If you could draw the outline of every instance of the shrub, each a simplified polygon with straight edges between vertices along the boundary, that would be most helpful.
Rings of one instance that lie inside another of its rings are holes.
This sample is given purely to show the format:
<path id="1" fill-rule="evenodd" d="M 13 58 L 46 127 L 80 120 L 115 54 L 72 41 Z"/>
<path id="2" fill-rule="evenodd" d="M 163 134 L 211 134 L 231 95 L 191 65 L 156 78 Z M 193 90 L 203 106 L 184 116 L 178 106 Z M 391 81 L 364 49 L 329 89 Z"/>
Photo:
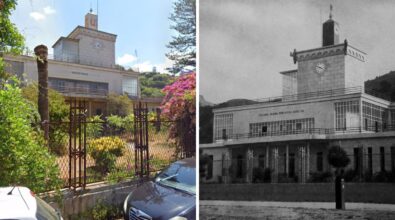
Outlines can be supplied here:
<path id="1" fill-rule="evenodd" d="M 254 169 L 253 167 L 253 182 L 255 183 L 266 182 L 270 182 L 271 180 L 271 174 L 272 172 L 270 168 L 255 167 Z"/>
<path id="2" fill-rule="evenodd" d="M 121 139 L 117 137 L 100 137 L 102 138 L 95 139 L 88 141 L 88 152 L 92 157 L 95 161 L 96 169 L 102 173 L 107 173 L 111 170 L 115 168 L 116 158 L 123 155 L 126 143 Z"/>
<path id="3" fill-rule="evenodd" d="M 96 115 L 96 116 L 91 117 L 87 119 L 87 122 L 90 122 L 86 124 L 86 134 L 88 138 L 96 138 L 100 136 L 103 130 L 103 123 L 104 121 L 100 118 L 101 117 Z"/>
<path id="4" fill-rule="evenodd" d="M 310 177 L 309 182 L 332 182 L 333 180 L 333 174 L 330 172 L 315 172 L 317 173 L 312 173 Z"/>
<path id="5" fill-rule="evenodd" d="M 350 162 L 350 160 L 347 155 L 345 151 L 339 146 L 332 146 L 328 151 L 328 163 L 334 167 L 336 168 L 337 172 L 347 166 Z"/>
<path id="6" fill-rule="evenodd" d="M 133 107 L 132 102 L 127 95 L 119 95 L 111 93 L 108 98 L 108 114 L 113 115 L 118 115 L 123 117 L 124 116 L 128 115 L 133 112 L 132 111 Z"/>
<path id="7" fill-rule="evenodd" d="M 36 131 L 30 126 L 34 119 L 38 114 L 36 109 L 22 97 L 22 91 L 15 85 L 6 84 L 4 89 L 0 90 L 0 156 L 0 186 L 17 184 L 26 186 L 34 191 L 39 192 L 48 190 L 52 190 L 60 186 L 59 175 L 59 170 L 54 156 L 51 155 L 45 145 L 40 131 Z M 14 82 L 18 81 L 14 78 Z"/>
<path id="8" fill-rule="evenodd" d="M 68 127 L 63 124 L 58 124 L 54 123 L 49 126 L 49 138 L 48 145 L 51 151 L 57 155 L 64 155 L 67 151 L 67 145 Z M 64 97 L 58 92 L 52 89 L 48 89 L 49 108 L 49 112 L 50 122 L 59 122 L 67 119 L 69 112 L 69 107 L 66 103 Z M 38 109 L 38 87 L 37 83 L 32 83 L 27 86 L 22 88 L 22 95 L 34 108 Z M 34 123 L 40 122 L 38 121 L 39 115 Z"/>

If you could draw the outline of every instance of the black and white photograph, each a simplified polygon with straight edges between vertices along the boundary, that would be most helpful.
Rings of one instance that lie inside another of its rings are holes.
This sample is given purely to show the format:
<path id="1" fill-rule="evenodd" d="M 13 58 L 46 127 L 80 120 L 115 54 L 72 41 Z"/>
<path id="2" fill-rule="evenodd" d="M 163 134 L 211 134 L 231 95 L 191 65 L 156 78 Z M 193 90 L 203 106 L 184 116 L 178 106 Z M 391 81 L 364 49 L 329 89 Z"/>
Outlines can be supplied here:
<path id="1" fill-rule="evenodd" d="M 354 0 L 346 1 L 325 0 L 321 1 L 305 0 L 294 1 L 280 0 L 251 1 L 235 0 L 199 0 L 199 178 L 200 219 L 395 219 L 395 63 L 394 59 L 395 45 L 395 2 L 387 0 L 381 1 Z"/>

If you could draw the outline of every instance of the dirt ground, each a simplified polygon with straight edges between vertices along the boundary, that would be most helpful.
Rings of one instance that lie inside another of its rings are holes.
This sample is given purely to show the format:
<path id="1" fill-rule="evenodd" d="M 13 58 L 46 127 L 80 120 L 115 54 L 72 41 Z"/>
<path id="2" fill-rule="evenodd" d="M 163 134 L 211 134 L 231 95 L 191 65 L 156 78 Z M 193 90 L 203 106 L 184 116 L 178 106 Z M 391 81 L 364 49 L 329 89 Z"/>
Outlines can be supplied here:
<path id="1" fill-rule="evenodd" d="M 199 219 L 205 220 L 220 219 L 218 220 L 239 219 L 274 219 L 285 220 L 296 219 L 300 220 L 321 219 L 339 219 L 384 220 L 395 220 L 395 211 L 359 210 L 347 210 L 325 209 L 294 208 L 251 206 L 240 206 L 200 205 L 200 210 Z"/>

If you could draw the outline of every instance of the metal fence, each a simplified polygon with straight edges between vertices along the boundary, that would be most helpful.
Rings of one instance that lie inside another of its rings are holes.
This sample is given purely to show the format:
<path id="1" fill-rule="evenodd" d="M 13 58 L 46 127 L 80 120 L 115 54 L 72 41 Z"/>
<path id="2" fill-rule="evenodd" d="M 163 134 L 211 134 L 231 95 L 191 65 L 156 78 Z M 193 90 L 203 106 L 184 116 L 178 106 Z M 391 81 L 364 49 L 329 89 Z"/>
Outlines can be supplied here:
<path id="1" fill-rule="evenodd" d="M 60 122 L 53 122 L 49 123 L 50 131 L 49 148 L 56 156 L 60 171 L 60 177 L 63 181 L 63 187 L 70 187 L 70 181 L 73 182 L 75 178 L 80 178 L 84 175 L 80 172 L 86 171 L 86 184 L 103 181 L 117 182 L 129 178 L 135 178 L 135 147 L 133 131 L 133 122 L 128 129 L 117 127 L 107 122 L 93 122 L 87 119 L 85 130 L 86 148 L 86 159 L 85 163 L 86 167 L 83 171 L 83 166 L 78 166 L 78 159 L 75 165 L 73 158 L 70 155 L 70 142 L 77 141 L 72 145 L 78 147 L 83 145 L 77 140 L 70 138 L 70 121 Z M 148 132 L 150 174 L 161 170 L 176 159 L 176 152 L 177 146 L 174 139 L 169 138 L 169 127 L 176 122 L 169 121 L 161 121 L 160 129 L 156 125 L 158 121 L 149 121 Z M 78 130 L 76 135 L 83 135 L 83 130 L 80 134 Z M 121 150 L 116 150 L 119 144 Z M 101 148 L 109 148 L 106 150 Z M 72 174 L 69 173 L 72 169 Z"/>
<path id="2" fill-rule="evenodd" d="M 277 163 L 271 158 L 264 156 L 255 156 L 249 160 L 244 157 L 220 160 L 213 160 L 208 158 L 204 161 L 200 160 L 200 183 L 296 183 L 300 182 L 301 172 L 303 166 L 307 171 L 306 178 L 306 182 L 317 183 L 333 182 L 337 171 L 328 163 L 327 154 L 318 153 L 310 154 L 307 165 L 302 165 L 301 161 L 296 154 L 290 153 L 287 158 L 284 154 L 278 155 Z M 347 155 L 350 161 L 347 167 L 341 171 L 339 169 L 339 174 L 344 178 L 346 182 L 395 182 L 395 149 L 390 152 L 385 152 L 381 150 L 373 152 L 368 148 L 366 152 Z"/>

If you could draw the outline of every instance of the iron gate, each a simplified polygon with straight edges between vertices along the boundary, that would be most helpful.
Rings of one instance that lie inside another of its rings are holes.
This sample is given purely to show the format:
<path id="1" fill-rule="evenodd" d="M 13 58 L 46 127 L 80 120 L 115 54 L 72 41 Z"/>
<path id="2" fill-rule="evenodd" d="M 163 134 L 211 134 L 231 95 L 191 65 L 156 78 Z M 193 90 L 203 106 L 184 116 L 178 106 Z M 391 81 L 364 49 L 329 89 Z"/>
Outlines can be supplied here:
<path id="1" fill-rule="evenodd" d="M 150 171 L 149 164 L 149 159 L 148 128 L 148 111 L 147 104 L 143 105 L 140 101 L 138 104 L 133 106 L 134 112 L 134 136 L 135 158 L 135 175 L 142 179 L 149 176 Z"/>
<path id="2" fill-rule="evenodd" d="M 69 181 L 68 179 L 69 188 L 75 189 L 80 187 L 85 188 L 86 184 L 86 101 L 77 100 L 70 100 L 69 121 Z"/>

